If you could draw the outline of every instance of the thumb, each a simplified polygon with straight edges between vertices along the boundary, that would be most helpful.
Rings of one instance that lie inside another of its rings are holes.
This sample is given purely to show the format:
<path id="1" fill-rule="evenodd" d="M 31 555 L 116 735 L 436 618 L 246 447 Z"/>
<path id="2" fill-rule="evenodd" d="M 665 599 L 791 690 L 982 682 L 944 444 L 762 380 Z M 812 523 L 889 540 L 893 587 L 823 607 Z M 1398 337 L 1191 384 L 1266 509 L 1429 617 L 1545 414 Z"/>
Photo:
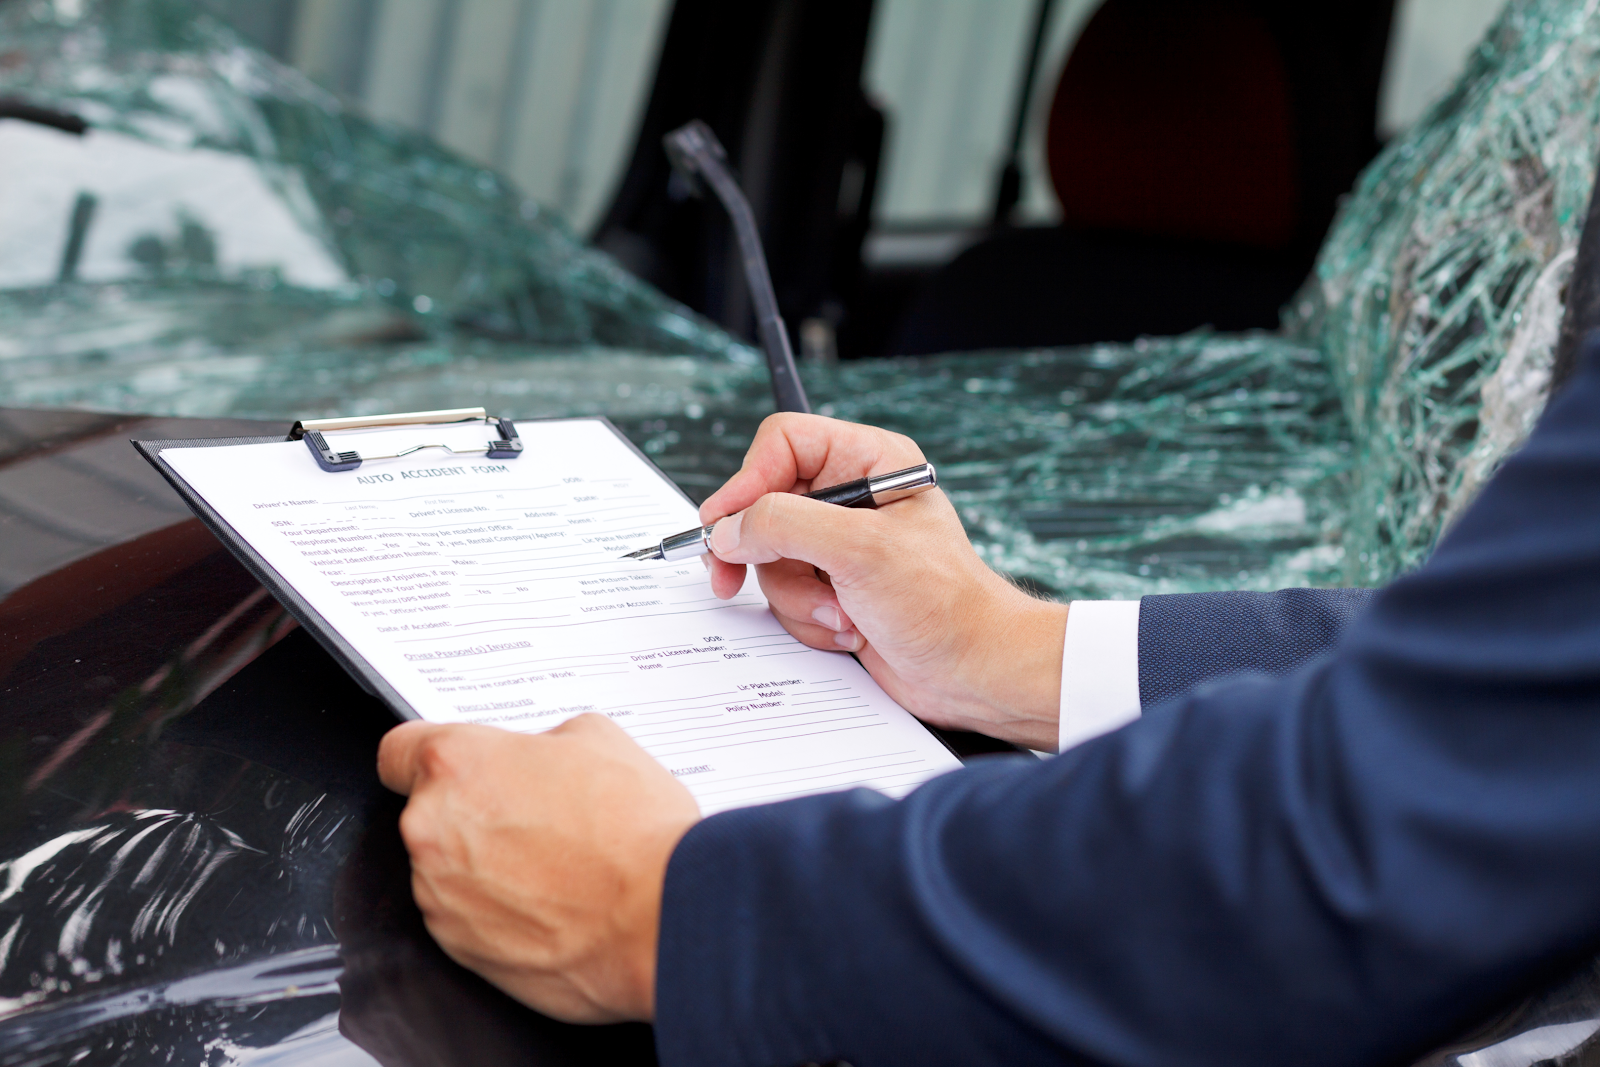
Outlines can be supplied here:
<path id="1" fill-rule="evenodd" d="M 381 740 L 378 751 L 378 774 L 382 783 L 393 792 L 409 796 L 422 772 L 423 753 L 445 727 L 418 721 L 410 721 L 399 725 L 388 731 Z"/>

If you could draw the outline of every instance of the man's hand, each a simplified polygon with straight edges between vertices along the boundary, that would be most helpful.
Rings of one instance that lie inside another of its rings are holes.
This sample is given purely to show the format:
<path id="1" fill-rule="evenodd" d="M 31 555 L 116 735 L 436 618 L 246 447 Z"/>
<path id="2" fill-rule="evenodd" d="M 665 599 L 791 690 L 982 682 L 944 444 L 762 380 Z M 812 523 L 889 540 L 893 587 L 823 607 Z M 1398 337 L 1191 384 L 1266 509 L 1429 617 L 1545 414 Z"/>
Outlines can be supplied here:
<path id="1" fill-rule="evenodd" d="M 652 1019 L 661 898 L 667 862 L 678 841 L 700 817 L 696 802 L 680 783 L 607 718 L 593 714 L 577 717 L 542 735 L 521 735 L 490 727 L 407 723 L 388 732 L 379 749 L 379 776 L 388 788 L 411 797 L 399 823 L 412 863 L 414 897 L 434 938 L 450 956 L 528 1006 L 565 1021 L 591 1023 Z"/>
<path id="2" fill-rule="evenodd" d="M 937 725 L 974 730 L 1042 750 L 1054 750 L 1058 732 L 1061 660 L 1067 607 L 1030 598 L 989 569 L 975 553 L 949 500 L 937 489 L 872 510 L 842 508 L 793 495 L 923 463 L 924 456 L 911 439 L 887 431 L 810 415 L 778 414 L 764 420 L 740 471 L 700 507 L 701 521 L 717 523 L 709 562 L 714 593 L 728 599 L 743 585 L 745 564 L 756 564 L 761 586 L 779 620 L 793 636 L 815 648 L 856 652 L 871 674 L 904 708 Z"/>

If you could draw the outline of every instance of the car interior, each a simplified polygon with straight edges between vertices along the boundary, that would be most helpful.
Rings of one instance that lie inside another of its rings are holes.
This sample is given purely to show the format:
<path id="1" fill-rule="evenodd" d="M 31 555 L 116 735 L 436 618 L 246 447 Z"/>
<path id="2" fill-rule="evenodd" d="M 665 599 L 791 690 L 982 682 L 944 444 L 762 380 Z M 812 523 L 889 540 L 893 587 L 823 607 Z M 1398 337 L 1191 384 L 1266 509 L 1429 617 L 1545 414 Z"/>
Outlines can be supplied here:
<path id="1" fill-rule="evenodd" d="M 723 18 L 709 1 L 675 4 L 638 138 L 615 200 L 593 238 L 630 270 L 740 335 L 751 331 L 742 278 L 729 264 L 728 233 L 719 219 L 668 181 L 659 137 L 692 117 L 705 119 L 731 151 L 762 226 L 783 314 L 791 324 L 832 316 L 843 357 L 1068 345 L 1172 335 L 1207 325 L 1223 330 L 1268 329 L 1306 276 L 1340 199 L 1376 152 L 1379 91 L 1392 17 L 1392 1 L 1288 9 L 1272 3 L 1112 0 L 1094 11 L 1048 95 L 1046 153 L 1061 220 L 1054 226 L 1015 225 L 1008 211 L 953 261 L 925 271 L 887 270 L 862 262 L 883 160 L 886 118 L 860 88 L 871 12 L 869 4 L 809 5 L 777 1 L 742 6 L 736 19 Z M 1027 70 L 1016 90 L 1016 109 L 1026 115 L 1033 88 Z"/>

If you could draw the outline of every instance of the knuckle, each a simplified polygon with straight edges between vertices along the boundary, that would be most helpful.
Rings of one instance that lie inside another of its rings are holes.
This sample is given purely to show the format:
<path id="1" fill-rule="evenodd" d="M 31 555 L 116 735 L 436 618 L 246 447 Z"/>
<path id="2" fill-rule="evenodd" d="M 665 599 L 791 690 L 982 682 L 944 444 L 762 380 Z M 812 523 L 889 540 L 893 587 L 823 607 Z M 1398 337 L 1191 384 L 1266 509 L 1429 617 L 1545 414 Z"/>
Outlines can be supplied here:
<path id="1" fill-rule="evenodd" d="M 581 745 L 595 744 L 596 739 L 614 725 L 606 715 L 595 712 L 587 712 L 567 719 L 545 734 L 545 738 L 561 737 Z M 528 738 L 527 740 L 538 742 L 540 738 Z"/>
<path id="2" fill-rule="evenodd" d="M 404 809 L 399 819 L 399 828 L 403 842 L 415 861 L 421 861 L 432 855 L 436 850 L 436 821 L 418 803 L 413 802 Z"/>
<path id="3" fill-rule="evenodd" d="M 779 412 L 768 416 L 762 421 L 747 453 L 747 458 L 752 457 L 772 447 L 785 447 L 780 443 L 789 439 L 791 434 L 802 432 L 808 416 L 790 412 Z"/>
<path id="4" fill-rule="evenodd" d="M 882 431 L 886 436 L 886 450 L 892 454 L 908 457 L 912 457 L 916 460 L 922 460 L 924 456 L 920 447 L 915 440 L 906 435 L 897 432 L 887 431 Z"/>
<path id="5" fill-rule="evenodd" d="M 443 732 L 430 737 L 421 744 L 416 757 L 418 767 L 425 778 L 450 780 L 459 776 L 463 766 L 462 746 L 453 732 Z"/>
<path id="6" fill-rule="evenodd" d="M 439 908 L 439 902 L 427 881 L 414 868 L 412 879 L 412 898 L 423 919 L 424 924 L 432 935 L 432 925 Z M 445 942 L 434 935 L 441 947 L 445 947 Z"/>
<path id="7" fill-rule="evenodd" d="M 596 712 L 587 712 L 571 718 L 566 724 L 572 731 L 591 733 L 605 729 L 611 725 L 611 720 L 606 716 Z"/>

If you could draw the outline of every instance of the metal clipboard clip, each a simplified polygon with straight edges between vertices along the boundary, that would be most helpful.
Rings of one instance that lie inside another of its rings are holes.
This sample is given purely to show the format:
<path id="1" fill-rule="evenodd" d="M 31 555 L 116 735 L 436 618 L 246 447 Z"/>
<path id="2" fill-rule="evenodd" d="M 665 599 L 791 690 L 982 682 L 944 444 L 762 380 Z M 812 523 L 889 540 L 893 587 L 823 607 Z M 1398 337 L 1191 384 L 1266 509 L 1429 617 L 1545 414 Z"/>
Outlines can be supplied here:
<path id="1" fill-rule="evenodd" d="M 319 466 L 326 472 L 351 471 L 372 460 L 401 458 L 425 449 L 438 448 L 454 454 L 482 455 L 492 459 L 514 459 L 520 456 L 524 446 L 511 419 L 489 416 L 483 407 L 434 411 L 297 421 L 291 430 L 287 440 L 304 440 Z M 440 443 L 422 443 L 394 452 L 377 455 L 363 455 L 353 450 L 339 450 L 324 436 L 332 432 L 411 426 L 471 423 L 480 422 L 498 433 L 479 448 L 462 448 Z"/>

